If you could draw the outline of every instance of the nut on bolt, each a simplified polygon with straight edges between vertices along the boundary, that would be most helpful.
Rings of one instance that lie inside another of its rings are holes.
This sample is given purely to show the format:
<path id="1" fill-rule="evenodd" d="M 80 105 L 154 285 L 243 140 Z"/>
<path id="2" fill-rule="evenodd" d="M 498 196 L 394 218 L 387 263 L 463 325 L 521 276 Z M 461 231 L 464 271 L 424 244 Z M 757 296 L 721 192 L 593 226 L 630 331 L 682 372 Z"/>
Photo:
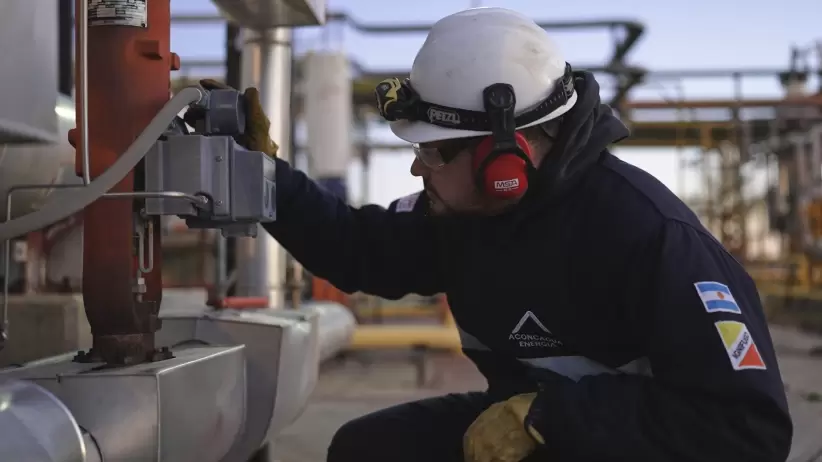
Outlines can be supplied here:
<path id="1" fill-rule="evenodd" d="M 132 291 L 133 293 L 144 294 L 147 292 L 147 288 L 145 280 L 143 277 L 138 277 L 135 282 L 135 283 L 132 287 Z"/>

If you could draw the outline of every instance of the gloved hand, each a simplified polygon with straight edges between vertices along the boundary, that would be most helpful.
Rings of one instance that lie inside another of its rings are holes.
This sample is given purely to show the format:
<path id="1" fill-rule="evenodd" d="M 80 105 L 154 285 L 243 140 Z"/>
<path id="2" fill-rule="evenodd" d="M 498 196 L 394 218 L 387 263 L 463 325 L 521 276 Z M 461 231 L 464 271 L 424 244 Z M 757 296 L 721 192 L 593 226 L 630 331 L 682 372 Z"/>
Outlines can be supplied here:
<path id="1" fill-rule="evenodd" d="M 237 143 L 249 150 L 263 152 L 272 157 L 277 157 L 278 145 L 269 137 L 270 122 L 262 107 L 258 90 L 252 87 L 245 90 L 243 94 L 246 112 L 246 129 L 243 135 L 234 138 Z M 209 79 L 204 79 L 199 82 L 202 87 L 207 90 L 224 89 L 231 89 L 231 87 L 217 81 Z M 184 120 L 190 125 L 194 126 L 196 122 L 202 119 L 203 115 L 200 111 L 189 109 L 184 116 Z"/>
<path id="2" fill-rule="evenodd" d="M 536 397 L 536 393 L 515 396 L 506 401 L 493 404 L 476 419 L 465 433 L 463 443 L 464 458 L 465 462 L 519 462 L 527 457 L 537 448 L 537 444 L 545 444 L 542 436 L 531 427 L 526 428 L 524 421 L 533 402 Z"/>

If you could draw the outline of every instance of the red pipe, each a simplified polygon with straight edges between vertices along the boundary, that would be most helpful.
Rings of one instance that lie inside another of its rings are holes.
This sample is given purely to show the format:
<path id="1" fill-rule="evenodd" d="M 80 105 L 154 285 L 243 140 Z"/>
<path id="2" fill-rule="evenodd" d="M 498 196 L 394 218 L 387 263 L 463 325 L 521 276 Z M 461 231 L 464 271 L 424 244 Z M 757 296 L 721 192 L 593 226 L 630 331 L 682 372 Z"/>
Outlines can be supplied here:
<path id="1" fill-rule="evenodd" d="M 348 295 L 338 289 L 329 282 L 323 279 L 316 277 L 312 278 L 312 299 L 326 301 L 335 302 L 349 307 Z"/>
<path id="2" fill-rule="evenodd" d="M 226 297 L 221 299 L 212 299 L 207 302 L 207 305 L 219 309 L 253 309 L 268 308 L 270 303 L 268 297 Z"/>
<path id="3" fill-rule="evenodd" d="M 92 14 L 97 6 L 89 6 L 88 51 L 88 127 L 90 158 L 90 177 L 97 177 L 116 161 L 170 98 L 170 70 L 179 64 L 179 59 L 170 52 L 170 0 L 152 0 L 147 2 L 146 25 L 130 25 L 96 22 Z M 93 336 L 92 356 L 110 363 L 143 362 L 154 349 L 154 333 L 159 327 L 157 316 L 161 301 L 161 228 L 159 219 L 154 218 L 154 271 L 144 274 L 145 290 L 140 301 L 134 290 L 137 274 L 136 242 L 133 219 L 141 204 L 137 200 L 98 200 L 84 210 L 83 293 L 85 308 Z M 133 171 L 113 188 L 112 192 L 131 192 L 135 190 L 135 177 Z M 70 137 L 78 149 L 76 161 L 77 169 L 82 169 L 80 137 L 71 132 Z M 82 89 L 77 88 L 77 120 L 81 120 Z M 78 57 L 75 81 L 80 82 L 80 61 Z M 75 18 L 79 18 L 82 2 L 76 2 Z M 81 25 L 75 25 L 75 38 L 78 45 Z"/>

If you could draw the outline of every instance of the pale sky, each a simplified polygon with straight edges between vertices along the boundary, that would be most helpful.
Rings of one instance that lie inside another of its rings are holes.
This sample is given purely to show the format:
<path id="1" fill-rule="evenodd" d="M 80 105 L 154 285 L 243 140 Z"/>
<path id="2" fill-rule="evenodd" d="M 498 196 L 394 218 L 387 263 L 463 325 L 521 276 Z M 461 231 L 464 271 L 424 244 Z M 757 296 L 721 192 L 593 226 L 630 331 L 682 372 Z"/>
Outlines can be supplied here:
<path id="1" fill-rule="evenodd" d="M 620 19 L 641 21 L 646 27 L 645 33 L 625 61 L 653 70 L 722 68 L 787 68 L 791 44 L 806 46 L 822 38 L 822 0 L 694 0 L 687 2 L 643 0 L 590 0 L 585 3 L 529 0 L 479 1 L 484 6 L 502 6 L 523 12 L 538 21 Z M 295 41 L 296 52 L 319 48 L 342 49 L 362 67 L 370 70 L 391 69 L 408 69 L 424 38 L 424 34 L 367 36 L 348 30 L 326 34 L 317 27 L 297 30 Z M 477 3 L 463 0 L 419 0 L 408 2 L 389 2 L 373 0 L 328 0 L 330 11 L 345 11 L 358 20 L 384 23 L 431 22 Z M 422 188 L 421 183 L 407 172 L 414 155 L 409 152 L 376 153 L 373 157 L 369 185 L 369 201 L 385 205 L 396 198 Z M 693 170 L 682 175 L 676 151 L 663 149 L 625 149 L 615 149 L 615 154 L 653 174 L 677 193 L 689 194 L 702 185 Z M 223 58 L 225 29 L 217 24 L 206 25 L 177 25 L 172 28 L 172 49 L 183 59 Z M 733 94 L 733 82 L 729 78 L 713 80 L 694 79 L 645 85 L 632 91 L 630 97 L 636 99 L 678 99 L 680 91 L 688 98 L 730 98 Z M 571 64 L 601 64 L 613 52 L 609 31 L 581 31 L 553 32 L 555 39 Z M 747 78 L 742 82 L 745 97 L 779 97 L 781 93 L 777 80 L 769 78 Z M 209 0 L 172 0 L 172 13 L 209 13 L 217 11 Z M 352 200 L 359 202 L 362 178 L 356 161 L 349 172 L 349 188 Z M 205 69 L 197 72 L 207 76 L 223 73 L 220 69 Z M 390 141 L 393 136 L 380 129 L 377 138 Z M 608 98 L 610 82 L 604 81 L 603 98 Z"/>

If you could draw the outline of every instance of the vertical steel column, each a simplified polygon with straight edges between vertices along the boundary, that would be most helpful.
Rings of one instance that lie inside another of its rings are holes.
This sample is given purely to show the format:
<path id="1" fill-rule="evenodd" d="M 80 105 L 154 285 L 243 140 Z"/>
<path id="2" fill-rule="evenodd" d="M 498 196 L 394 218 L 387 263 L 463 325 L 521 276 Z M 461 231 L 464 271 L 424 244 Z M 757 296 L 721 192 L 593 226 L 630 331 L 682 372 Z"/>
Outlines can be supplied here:
<path id="1" fill-rule="evenodd" d="M 744 182 L 742 167 L 748 157 L 745 152 L 745 145 L 744 122 L 742 118 L 742 109 L 740 105 L 743 99 L 741 74 L 737 73 L 733 75 L 734 83 L 734 104 L 731 110 L 731 122 L 733 126 L 729 139 L 722 142 L 718 145 L 719 167 L 718 204 L 719 234 L 720 240 L 729 252 L 735 257 L 741 261 L 747 260 L 747 220 L 748 212 L 743 193 Z"/>
<path id="2" fill-rule="evenodd" d="M 278 156 L 288 161 L 293 161 L 289 152 L 291 127 L 291 68 L 292 52 L 291 45 L 292 33 L 290 29 L 285 27 L 258 31 L 244 30 L 244 45 L 242 53 L 243 68 L 242 72 L 243 88 L 255 86 L 259 89 L 263 107 L 271 122 L 270 136 L 280 147 Z M 286 251 L 263 230 L 259 229 L 257 238 L 238 238 L 236 246 L 237 268 L 238 277 L 236 295 L 248 297 L 268 297 L 270 307 L 283 307 L 285 300 L 285 271 Z"/>
<path id="3" fill-rule="evenodd" d="M 142 3 L 147 9 L 142 22 L 134 3 L 110 1 L 107 7 L 118 5 L 117 17 L 96 18 L 96 9 L 104 6 L 93 4 L 83 11 L 89 2 L 76 0 L 75 19 L 89 14 L 87 61 L 88 75 L 88 132 L 91 178 L 99 176 L 120 156 L 170 98 L 170 70 L 179 67 L 179 58 L 170 52 L 170 0 L 152 0 Z M 157 316 L 161 300 L 161 228 L 158 218 L 149 223 L 140 218 L 141 201 L 123 200 L 99 200 L 84 210 L 83 293 L 85 308 L 93 336 L 92 358 L 116 365 L 146 361 L 154 349 L 154 333 L 159 327 Z M 137 270 L 137 235 L 141 232 L 152 240 L 152 247 L 145 242 L 145 249 L 153 248 L 153 270 L 143 274 Z M 114 187 L 113 192 L 129 192 L 139 189 L 139 167 Z M 74 132 L 71 136 L 78 150 L 77 167 L 82 169 L 80 137 Z M 77 86 L 78 121 L 82 120 L 82 85 Z M 78 47 L 75 80 L 79 83 L 83 64 Z M 82 24 L 78 21 L 75 28 L 77 45 L 81 43 Z"/>

